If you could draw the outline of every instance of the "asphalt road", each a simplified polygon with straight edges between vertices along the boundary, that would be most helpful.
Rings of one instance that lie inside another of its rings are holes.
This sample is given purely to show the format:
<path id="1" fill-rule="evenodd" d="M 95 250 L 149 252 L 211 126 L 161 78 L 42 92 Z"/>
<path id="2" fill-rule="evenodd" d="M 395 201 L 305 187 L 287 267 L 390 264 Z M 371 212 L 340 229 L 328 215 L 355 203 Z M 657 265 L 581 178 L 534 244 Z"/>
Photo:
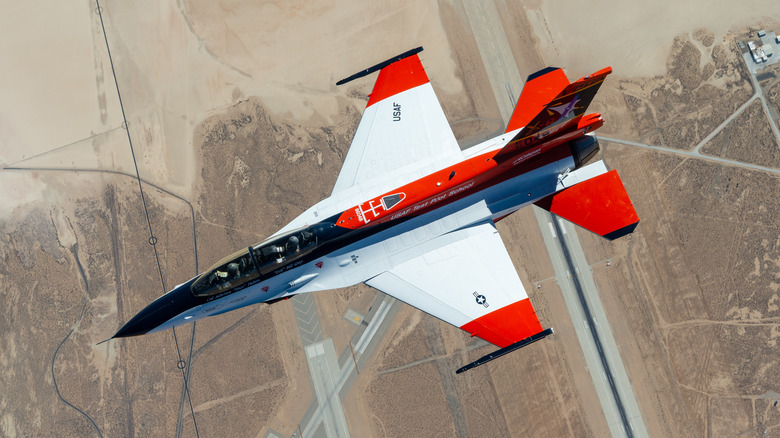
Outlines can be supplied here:
<path id="1" fill-rule="evenodd" d="M 761 102 L 773 133 L 778 142 L 780 142 L 780 131 L 773 117 L 771 116 L 773 112 L 770 108 L 762 89 L 759 85 L 756 75 L 760 71 L 766 71 L 770 65 L 778 62 L 777 57 L 770 57 L 768 61 L 760 64 L 754 62 L 749 51 L 742 54 L 742 58 L 746 65 L 752 85 L 755 91 L 754 97 L 758 97 Z M 763 41 L 775 46 L 776 51 L 778 46 L 775 43 L 775 33 L 771 32 L 767 37 L 762 38 Z M 698 152 L 698 148 L 695 150 Z"/>

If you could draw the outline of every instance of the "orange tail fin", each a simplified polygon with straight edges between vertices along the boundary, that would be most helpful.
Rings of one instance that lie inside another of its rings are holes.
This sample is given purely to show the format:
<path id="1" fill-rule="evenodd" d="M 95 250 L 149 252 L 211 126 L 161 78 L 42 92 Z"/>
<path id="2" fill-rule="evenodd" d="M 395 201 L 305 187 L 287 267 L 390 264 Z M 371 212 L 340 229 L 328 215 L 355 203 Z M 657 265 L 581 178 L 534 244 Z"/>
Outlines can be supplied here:
<path id="1" fill-rule="evenodd" d="M 579 122 L 604 80 L 612 71 L 611 66 L 571 83 L 560 68 L 548 68 L 529 76 L 512 117 L 507 128 L 507 132 L 523 127 L 518 134 L 496 155 L 496 159 L 504 158 L 543 140 L 568 131 Z"/>

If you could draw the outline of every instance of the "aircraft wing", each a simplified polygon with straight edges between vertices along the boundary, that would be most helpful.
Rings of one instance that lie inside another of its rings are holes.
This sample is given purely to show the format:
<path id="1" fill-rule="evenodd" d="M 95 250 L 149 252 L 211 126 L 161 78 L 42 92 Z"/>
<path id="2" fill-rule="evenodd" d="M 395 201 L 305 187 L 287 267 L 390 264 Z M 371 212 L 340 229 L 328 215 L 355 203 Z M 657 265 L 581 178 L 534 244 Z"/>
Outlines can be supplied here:
<path id="1" fill-rule="evenodd" d="M 408 167 L 420 166 L 436 162 L 442 167 L 462 159 L 462 154 L 418 56 L 414 54 L 393 62 L 385 62 L 366 71 L 385 65 L 380 72 L 333 190 L 334 195 L 348 188 L 397 171 L 399 175 L 406 172 Z"/>
<path id="2" fill-rule="evenodd" d="M 543 331 L 540 323 L 503 243 L 492 221 L 487 221 L 440 236 L 433 241 L 433 248 L 426 246 L 425 252 L 413 257 L 404 257 L 403 262 L 365 282 L 369 285 L 402 301 L 500 347 L 508 347 Z"/>

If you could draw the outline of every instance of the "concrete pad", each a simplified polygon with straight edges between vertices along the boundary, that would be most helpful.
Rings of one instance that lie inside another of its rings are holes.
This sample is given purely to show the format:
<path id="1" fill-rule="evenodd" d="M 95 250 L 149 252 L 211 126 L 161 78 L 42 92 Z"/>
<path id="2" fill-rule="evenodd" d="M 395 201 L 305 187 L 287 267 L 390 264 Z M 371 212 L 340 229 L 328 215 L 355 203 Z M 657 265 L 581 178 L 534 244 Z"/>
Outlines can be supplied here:
<path id="1" fill-rule="evenodd" d="M 121 125 L 122 119 L 97 13 L 92 2 L 61 2 L 50 0 L 35 3 L 15 2 L 7 4 L 0 19 L 0 27 L 7 37 L 0 39 L 0 114 L 0 164 L 9 164 L 54 148 L 81 140 Z"/>
<path id="2" fill-rule="evenodd" d="M 348 308 L 343 318 L 357 325 L 361 325 L 364 320 L 364 316 L 359 313 L 356 312 L 350 308 Z"/>

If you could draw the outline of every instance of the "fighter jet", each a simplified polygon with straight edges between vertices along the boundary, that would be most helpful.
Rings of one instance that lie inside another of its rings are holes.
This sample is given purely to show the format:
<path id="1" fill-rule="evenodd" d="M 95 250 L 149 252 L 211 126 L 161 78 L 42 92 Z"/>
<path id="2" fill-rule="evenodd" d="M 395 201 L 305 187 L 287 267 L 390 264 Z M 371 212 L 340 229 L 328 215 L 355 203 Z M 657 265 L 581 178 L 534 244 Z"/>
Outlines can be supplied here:
<path id="1" fill-rule="evenodd" d="M 610 66 L 571 83 L 561 68 L 547 68 L 529 76 L 504 134 L 461 151 L 418 56 L 421 46 L 360 72 L 338 83 L 344 83 L 380 71 L 331 196 L 314 205 L 266 240 L 237 251 L 214 264 L 210 269 L 161 296 L 125 324 L 112 338 L 120 338 L 156 332 L 257 303 L 272 303 L 299 294 L 366 284 L 501 348 L 460 369 L 460 373 L 550 335 L 553 329 L 543 329 L 495 226 L 497 221 L 532 203 L 611 240 L 632 232 L 639 219 L 616 170 L 608 171 L 602 160 L 590 163 L 600 148 L 593 132 L 604 123 L 600 113 L 584 113 L 610 70 Z"/>

